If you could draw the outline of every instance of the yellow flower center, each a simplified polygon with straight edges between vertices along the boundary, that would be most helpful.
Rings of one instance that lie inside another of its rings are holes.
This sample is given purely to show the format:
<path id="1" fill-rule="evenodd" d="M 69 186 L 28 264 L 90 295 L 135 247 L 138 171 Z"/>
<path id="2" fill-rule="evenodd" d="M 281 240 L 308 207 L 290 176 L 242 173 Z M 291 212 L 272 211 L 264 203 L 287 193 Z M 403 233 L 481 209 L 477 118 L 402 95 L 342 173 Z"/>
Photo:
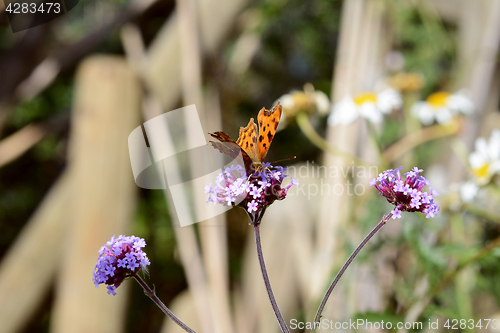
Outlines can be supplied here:
<path id="1" fill-rule="evenodd" d="M 362 104 L 370 102 L 375 103 L 377 102 L 377 96 L 375 93 L 369 92 L 365 92 L 367 93 L 362 93 L 355 96 L 354 99 L 354 103 L 359 106 L 363 105 Z"/>
<path id="2" fill-rule="evenodd" d="M 291 94 L 291 99 L 292 97 L 293 104 L 288 107 L 284 107 L 285 114 L 289 117 L 294 117 L 299 112 L 303 112 L 312 113 L 314 110 L 314 105 L 315 107 L 314 101 L 310 96 L 310 95 L 304 92 L 300 91 Z"/>
<path id="3" fill-rule="evenodd" d="M 485 163 L 484 165 L 478 168 L 472 169 L 472 172 L 475 177 L 483 184 L 487 183 L 490 179 L 492 175 L 491 174 L 489 168 L 489 163 Z"/>
<path id="4" fill-rule="evenodd" d="M 432 107 L 437 108 L 443 107 L 446 106 L 448 98 L 450 94 L 446 92 L 438 92 L 430 95 L 427 99 L 427 103 L 429 103 Z"/>
<path id="5" fill-rule="evenodd" d="M 300 106 L 307 105 L 311 104 L 311 99 L 306 93 L 302 92 L 295 92 L 297 93 L 293 93 L 292 96 L 294 104 Z"/>

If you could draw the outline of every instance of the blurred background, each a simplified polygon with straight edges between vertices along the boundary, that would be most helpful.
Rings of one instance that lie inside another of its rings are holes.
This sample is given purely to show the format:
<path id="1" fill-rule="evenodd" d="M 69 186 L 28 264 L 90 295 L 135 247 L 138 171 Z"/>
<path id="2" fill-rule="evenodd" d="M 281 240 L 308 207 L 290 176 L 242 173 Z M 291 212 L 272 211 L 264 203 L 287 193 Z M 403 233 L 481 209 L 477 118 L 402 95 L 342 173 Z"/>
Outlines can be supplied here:
<path id="1" fill-rule="evenodd" d="M 136 187 L 128 155 L 127 138 L 133 129 L 160 114 L 187 105 L 196 104 L 205 132 L 223 130 L 233 137 L 262 107 L 271 108 L 279 98 L 285 113 L 267 158 L 271 161 L 296 156 L 295 160 L 282 162 L 301 185 L 267 210 L 262 225 L 263 250 L 274 291 L 286 321 L 311 322 L 324 292 L 351 252 L 392 206 L 367 183 L 381 171 L 403 165 L 403 173 L 418 165 L 439 193 L 440 214 L 432 220 L 419 213 L 403 213 L 401 220 L 391 220 L 360 254 L 336 288 L 323 315 L 336 323 L 362 318 L 374 322 L 423 322 L 423 329 L 400 330 L 430 332 L 427 322 L 439 320 L 439 331 L 445 331 L 446 320 L 474 320 L 475 325 L 458 326 L 462 332 L 500 331 L 500 179 L 500 74 L 498 49 L 500 41 L 500 1 L 492 0 L 176 0 L 84 0 L 63 16 L 37 27 L 13 33 L 3 3 L 0 14 L 0 332 L 182 332 L 143 293 L 137 283 L 124 283 L 112 297 L 102 285 L 96 290 L 91 277 L 99 249 L 112 235 L 133 234 L 146 239 L 146 251 L 152 263 L 146 279 L 166 305 L 184 322 L 200 333 L 227 333 L 280 332 L 267 298 L 246 214 L 240 209 L 188 227 L 180 228 L 169 192 Z M 380 332 L 388 330 L 359 328 L 359 332 Z M 497 319 L 488 328 L 485 319 Z"/>

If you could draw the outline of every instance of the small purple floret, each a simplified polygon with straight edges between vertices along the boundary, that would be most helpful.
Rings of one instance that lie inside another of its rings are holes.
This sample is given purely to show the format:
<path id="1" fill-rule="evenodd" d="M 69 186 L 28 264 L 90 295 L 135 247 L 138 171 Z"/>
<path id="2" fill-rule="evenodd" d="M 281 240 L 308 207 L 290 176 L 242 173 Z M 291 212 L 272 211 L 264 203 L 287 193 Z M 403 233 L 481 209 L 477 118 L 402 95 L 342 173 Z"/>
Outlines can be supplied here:
<path id="1" fill-rule="evenodd" d="M 250 214 L 257 214 L 276 200 L 283 200 L 286 196 L 288 189 L 293 185 L 299 185 L 296 179 L 291 178 L 291 184 L 283 188 L 281 183 L 288 176 L 284 174 L 285 168 L 278 166 L 274 167 L 269 163 L 264 163 L 265 170 L 261 172 L 247 173 L 243 167 L 239 165 L 229 167 L 216 177 L 216 182 L 215 186 L 209 185 L 205 187 L 205 193 L 208 194 L 208 202 L 229 206 L 233 206 L 237 205 L 242 207 Z"/>
<path id="2" fill-rule="evenodd" d="M 402 213 L 397 207 L 395 208 L 391 211 L 392 215 L 393 220 L 394 219 L 399 218 L 400 220 L 401 216 L 401 212 Z"/>
<path id="3" fill-rule="evenodd" d="M 430 185 L 429 181 L 418 174 L 424 171 L 415 167 L 410 171 L 404 174 L 406 176 L 404 181 L 401 178 L 400 171 L 402 167 L 393 170 L 391 169 L 378 174 L 380 175 L 368 184 L 378 189 L 380 194 L 386 197 L 387 201 L 396 206 L 392 211 L 392 219 L 401 218 L 401 212 L 405 211 L 410 212 L 420 212 L 426 214 L 427 219 L 435 217 L 438 213 L 440 209 L 433 197 L 439 195 Z M 421 191 L 424 186 L 429 186 L 429 193 Z"/>
<path id="4" fill-rule="evenodd" d="M 146 244 L 143 238 L 132 236 L 125 236 L 121 235 L 117 238 L 113 237 L 99 251 L 99 256 L 93 274 L 93 280 L 96 287 L 100 284 L 106 284 L 108 289 L 108 294 L 116 295 L 115 289 L 128 277 L 151 264 L 145 252 L 141 250 Z"/>
<path id="5" fill-rule="evenodd" d="M 251 213 L 252 213 L 258 210 L 258 205 L 256 201 L 254 199 L 252 202 L 248 203 L 248 212 Z"/>

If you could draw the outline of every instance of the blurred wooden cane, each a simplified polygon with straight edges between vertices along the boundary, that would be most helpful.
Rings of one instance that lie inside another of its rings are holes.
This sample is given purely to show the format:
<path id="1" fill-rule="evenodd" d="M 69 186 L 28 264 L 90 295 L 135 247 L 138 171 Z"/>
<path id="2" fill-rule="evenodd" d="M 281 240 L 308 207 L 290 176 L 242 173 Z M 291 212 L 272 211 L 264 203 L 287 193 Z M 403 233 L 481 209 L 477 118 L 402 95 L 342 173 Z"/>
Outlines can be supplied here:
<path id="1" fill-rule="evenodd" d="M 69 169 L 73 178 L 67 217 L 68 232 L 64 240 L 64 251 L 58 278 L 50 332 L 122 332 L 124 328 L 126 291 L 123 285 L 118 290 L 116 296 L 110 296 L 103 287 L 96 289 L 92 283 L 91 276 L 97 257 L 99 248 L 113 235 L 128 234 L 133 215 L 136 187 L 132 174 L 128 151 L 128 136 L 139 123 L 140 117 L 141 88 L 133 72 L 122 57 L 111 56 L 93 56 L 83 61 L 78 70 L 76 77 L 76 86 L 70 143 Z"/>

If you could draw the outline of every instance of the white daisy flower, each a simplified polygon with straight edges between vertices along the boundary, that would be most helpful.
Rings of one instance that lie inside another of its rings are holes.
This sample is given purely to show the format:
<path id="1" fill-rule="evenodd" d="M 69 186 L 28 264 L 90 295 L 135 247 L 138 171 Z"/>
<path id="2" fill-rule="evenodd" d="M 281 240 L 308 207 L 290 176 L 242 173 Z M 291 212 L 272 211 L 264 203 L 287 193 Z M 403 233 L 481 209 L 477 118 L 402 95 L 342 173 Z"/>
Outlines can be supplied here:
<path id="1" fill-rule="evenodd" d="M 312 84 L 308 83 L 304 85 L 304 91 L 293 91 L 288 94 L 283 95 L 273 104 L 276 104 L 279 100 L 283 108 L 283 112 L 280 124 L 278 130 L 284 128 L 288 122 L 296 117 L 298 113 L 303 112 L 313 115 L 317 114 L 322 116 L 328 114 L 330 107 L 330 101 L 326 94 L 313 88 Z"/>
<path id="2" fill-rule="evenodd" d="M 445 124 L 451 121 L 455 114 L 462 113 L 467 115 L 472 113 L 474 110 L 474 106 L 470 98 L 466 95 L 464 91 L 459 91 L 453 94 L 442 91 L 431 94 L 425 101 L 420 101 L 415 103 L 412 108 L 412 114 L 420 120 L 423 125 L 431 125 L 435 120 L 440 124 Z"/>
<path id="3" fill-rule="evenodd" d="M 495 129 L 491 132 L 489 143 L 483 138 L 478 138 L 475 143 L 475 151 L 469 155 L 469 161 L 471 168 L 471 172 L 479 185 L 484 185 L 488 183 L 495 173 L 500 173 L 500 129 Z"/>
<path id="4" fill-rule="evenodd" d="M 479 192 L 481 186 L 483 186 L 490 182 L 495 174 L 500 174 L 500 129 L 493 129 L 488 143 L 484 138 L 478 138 L 475 143 L 475 151 L 469 155 L 469 162 L 471 169 L 472 179 L 464 183 L 460 187 L 460 196 L 464 202 L 473 200 Z"/>
<path id="5" fill-rule="evenodd" d="M 383 114 L 388 114 L 394 109 L 402 108 L 402 100 L 400 95 L 396 90 L 389 88 L 377 94 L 373 92 L 367 92 L 359 94 L 354 97 L 346 96 L 339 102 L 333 106 L 333 110 L 328 119 L 329 126 L 333 126 L 341 124 L 346 125 L 351 123 L 360 116 L 374 123 L 380 123 L 383 119 Z"/>
<path id="6" fill-rule="evenodd" d="M 330 106 L 330 102 L 326 94 L 320 91 L 308 92 L 300 91 L 296 91 L 289 94 L 286 94 L 280 97 L 279 99 L 285 113 L 289 115 L 296 115 L 299 111 L 303 111 L 308 113 L 312 113 L 316 110 L 320 114 L 326 114 Z"/>

